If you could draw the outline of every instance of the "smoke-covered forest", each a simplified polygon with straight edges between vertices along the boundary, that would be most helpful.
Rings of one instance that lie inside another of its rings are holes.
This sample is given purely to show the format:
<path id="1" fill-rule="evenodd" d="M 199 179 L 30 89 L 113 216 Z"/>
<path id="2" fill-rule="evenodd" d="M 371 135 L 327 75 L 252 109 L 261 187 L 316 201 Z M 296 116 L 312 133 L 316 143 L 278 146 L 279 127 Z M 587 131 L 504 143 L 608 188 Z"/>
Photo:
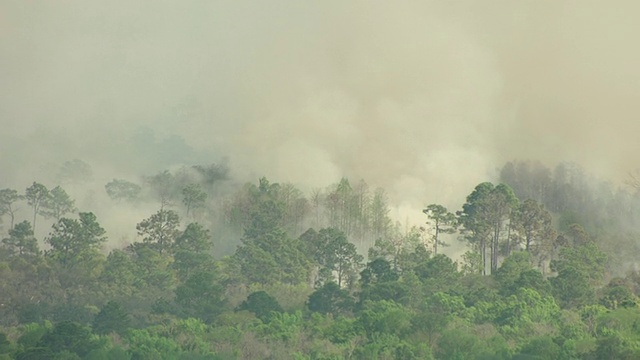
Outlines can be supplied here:
<path id="1" fill-rule="evenodd" d="M 194 1 L 0 0 L 0 359 L 311 359 L 640 359 L 640 141 L 639 1 L 504 0 L 302 1 L 294 0 Z"/>
<path id="2" fill-rule="evenodd" d="M 33 182 L 22 189 L 0 189 L 3 237 L 0 249 L 0 357 L 8 359 L 535 359 L 635 359 L 639 357 L 640 275 L 636 269 L 640 230 L 636 224 L 640 209 L 640 196 L 632 185 L 620 189 L 591 177 L 576 164 L 562 163 L 553 168 L 531 161 L 512 161 L 501 167 L 497 183 L 483 182 L 468 191 L 465 203 L 453 210 L 436 203 L 425 203 L 419 227 L 392 220 L 384 188 L 371 189 L 364 180 L 346 179 L 306 193 L 295 186 L 264 177 L 242 185 L 230 177 L 228 164 L 186 166 L 132 179 L 112 179 L 101 190 L 120 211 L 154 208 L 130 230 L 138 235 L 129 243 L 117 245 L 102 225 L 98 209 L 80 209 L 62 185 Z M 68 187 L 89 177 L 92 166 L 76 159 L 61 166 Z"/>

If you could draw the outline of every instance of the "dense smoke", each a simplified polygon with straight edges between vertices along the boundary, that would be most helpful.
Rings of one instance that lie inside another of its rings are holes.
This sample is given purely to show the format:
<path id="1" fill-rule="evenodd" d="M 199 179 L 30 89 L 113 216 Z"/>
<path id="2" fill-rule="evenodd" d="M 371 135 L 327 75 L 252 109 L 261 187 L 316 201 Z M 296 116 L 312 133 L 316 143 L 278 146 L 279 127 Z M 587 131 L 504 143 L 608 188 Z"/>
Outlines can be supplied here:
<path id="1" fill-rule="evenodd" d="M 496 179 L 497 169 L 505 160 L 530 157 L 551 164 L 563 160 L 576 161 L 594 173 L 618 180 L 637 166 L 638 98 L 640 91 L 640 49 L 630 43 L 640 35 L 636 17 L 640 4 L 629 0 L 615 5 L 592 1 L 502 1 L 476 2 L 410 1 L 401 3 L 377 1 L 129 2 L 58 1 L 54 2 L 1 1 L 0 10 L 0 184 L 21 189 L 35 180 L 49 182 L 65 161 L 78 158 L 92 165 L 96 192 L 113 177 L 133 177 L 181 164 L 210 163 L 227 159 L 236 179 L 255 181 L 260 176 L 293 183 L 306 190 L 336 182 L 344 175 L 387 189 L 398 219 L 422 219 L 421 207 L 436 202 L 457 209 L 477 182 Z"/>

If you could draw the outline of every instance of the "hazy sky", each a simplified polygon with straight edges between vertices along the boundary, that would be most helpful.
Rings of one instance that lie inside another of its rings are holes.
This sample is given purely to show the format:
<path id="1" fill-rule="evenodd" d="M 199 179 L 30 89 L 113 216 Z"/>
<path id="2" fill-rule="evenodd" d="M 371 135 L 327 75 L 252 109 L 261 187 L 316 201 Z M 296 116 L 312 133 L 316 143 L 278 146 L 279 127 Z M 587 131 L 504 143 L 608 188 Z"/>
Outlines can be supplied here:
<path id="1" fill-rule="evenodd" d="M 386 188 L 402 216 L 433 201 L 457 207 L 478 182 L 492 179 L 502 162 L 517 158 L 542 160 L 550 165 L 562 160 L 577 161 L 593 172 L 616 178 L 639 166 L 640 92 L 639 1 L 360 1 L 52 1 L 0 0 L 0 187 L 20 187 L 50 175 L 62 162 L 76 158 L 86 161 L 107 178 L 133 176 L 180 163 L 211 163 L 227 157 L 236 177 L 254 180 L 263 174 L 276 181 L 289 181 L 306 188 L 325 186 L 347 176 Z"/>

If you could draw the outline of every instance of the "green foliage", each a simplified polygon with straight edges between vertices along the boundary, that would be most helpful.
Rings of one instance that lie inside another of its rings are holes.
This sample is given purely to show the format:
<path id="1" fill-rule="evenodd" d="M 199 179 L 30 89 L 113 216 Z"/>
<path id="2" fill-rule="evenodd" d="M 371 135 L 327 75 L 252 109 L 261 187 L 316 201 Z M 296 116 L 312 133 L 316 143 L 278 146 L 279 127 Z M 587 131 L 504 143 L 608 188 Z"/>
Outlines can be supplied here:
<path id="1" fill-rule="evenodd" d="M 495 273 L 495 277 L 501 287 L 502 294 L 509 294 L 514 292 L 518 288 L 514 285 L 520 278 L 522 274 L 532 269 L 532 257 L 530 253 L 522 251 L 524 252 L 515 252 L 505 259 L 499 269 Z"/>
<path id="2" fill-rule="evenodd" d="M 160 253 L 169 252 L 173 246 L 176 239 L 180 234 L 178 228 L 180 224 L 180 220 L 178 214 L 171 210 L 165 210 L 161 209 L 150 217 L 137 224 L 136 228 L 139 236 L 142 236 L 143 243 L 150 244 L 153 248 L 157 249 Z"/>
<path id="3" fill-rule="evenodd" d="M 183 203 L 186 207 L 186 215 L 189 216 L 190 212 L 196 209 L 204 207 L 207 196 L 207 193 L 203 191 L 199 184 L 190 184 L 182 189 Z"/>
<path id="4" fill-rule="evenodd" d="M 281 312 L 274 312 L 267 323 L 259 327 L 260 332 L 264 335 L 272 339 L 286 341 L 294 339 L 303 330 L 303 320 L 302 313 L 299 311 L 292 314 Z"/>
<path id="5" fill-rule="evenodd" d="M 183 284 L 176 288 L 176 303 L 182 307 L 182 311 L 189 317 L 196 317 L 210 324 L 222 310 L 225 304 L 223 287 L 219 284 L 215 274 L 212 272 L 200 272 L 193 275 Z"/>
<path id="6" fill-rule="evenodd" d="M 51 189 L 48 196 L 42 204 L 41 214 L 47 218 L 51 217 L 59 221 L 61 217 L 76 210 L 75 205 L 75 201 L 71 199 L 64 189 L 59 186 L 54 187 L 56 188 Z"/>
<path id="7" fill-rule="evenodd" d="M 605 254 L 600 251 L 595 243 L 588 243 L 584 245 L 563 248 L 560 252 L 559 259 L 551 261 L 551 268 L 559 274 L 550 280 L 556 297 L 562 306 L 567 307 L 571 307 L 594 303 L 595 293 L 593 286 L 598 285 L 604 276 L 607 258 Z"/>
<path id="8" fill-rule="evenodd" d="M 499 251 L 503 241 L 505 226 L 511 215 L 518 205 L 518 200 L 513 191 L 508 185 L 502 184 L 496 185 L 486 182 L 478 185 L 468 197 L 459 216 L 460 222 L 463 226 L 467 239 L 474 249 L 482 255 L 482 264 L 483 273 L 486 273 L 486 252 L 489 247 L 491 273 L 496 272 L 498 265 Z M 507 237 L 507 256 L 510 251 L 509 241 Z"/>
<path id="9" fill-rule="evenodd" d="M 178 250 L 187 250 L 195 252 L 205 252 L 210 251 L 213 245 L 209 231 L 200 224 L 196 223 L 189 223 L 186 228 L 175 240 L 175 248 Z"/>
<path id="10" fill-rule="evenodd" d="M 253 313 L 260 319 L 266 322 L 270 316 L 272 312 L 283 312 L 282 308 L 275 298 L 271 296 L 264 291 L 259 291 L 251 294 L 248 297 L 245 301 L 243 301 L 237 309 L 240 310 L 245 310 L 249 311 Z"/>
<path id="11" fill-rule="evenodd" d="M 49 195 L 49 190 L 43 185 L 39 183 L 35 182 L 25 190 L 25 197 L 28 203 L 33 209 L 33 227 L 35 233 L 36 223 L 36 217 L 40 212 L 42 207 L 48 199 Z"/>
<path id="12" fill-rule="evenodd" d="M 634 274 L 602 283 L 616 273 L 616 261 L 633 261 L 634 234 L 623 236 L 631 246 L 614 250 L 621 242 L 619 234 L 606 226 L 615 222 L 614 214 L 632 213 L 601 197 L 603 209 L 612 214 L 595 222 L 593 209 L 581 210 L 575 204 L 589 204 L 588 195 L 566 185 L 574 179 L 548 183 L 543 178 L 527 179 L 514 170 L 518 193 L 535 182 L 538 189 L 524 191 L 535 198 L 516 204 L 507 185 L 478 184 L 459 214 L 464 237 L 472 247 L 462 258 L 461 266 L 429 245 L 442 246 L 439 235 L 454 232 L 454 216 L 437 204 L 424 209 L 437 233 L 429 240 L 421 229 L 391 226 L 383 191 L 371 195 L 365 183 L 351 184 L 346 178 L 324 191 L 318 190 L 310 202 L 294 185 L 271 183 L 263 177 L 258 184 L 247 184 L 231 197 L 223 198 L 217 175 L 194 167 L 149 177 L 145 188 L 114 196 L 116 200 L 139 199 L 138 193 L 155 193 L 163 206 L 160 211 L 137 225 L 142 240 L 123 249 L 113 249 L 104 261 L 100 250 L 107 236 L 92 213 L 81 213 L 78 219 L 60 218 L 45 241 L 51 247 L 44 256 L 39 256 L 31 224 L 25 221 L 9 228 L 0 253 L 0 359 L 308 359 L 514 359 L 537 358 L 562 359 L 639 358 L 640 311 L 637 305 L 640 282 Z M 193 190 L 194 203 L 184 203 L 191 215 L 205 192 L 214 201 L 204 201 L 207 219 L 180 229 L 177 214 L 167 208 L 186 189 Z M 586 227 L 568 223 L 556 238 L 545 208 L 574 214 Z M 218 260 L 213 257 L 210 228 L 219 244 L 235 247 L 231 234 L 241 243 L 235 254 Z M 20 198 L 16 191 L 0 190 L 0 216 L 10 216 Z M 34 214 L 55 216 L 46 206 L 60 190 L 52 189 Z M 559 200 L 546 197 L 551 188 L 571 204 L 564 206 Z M 368 263 L 362 268 L 362 255 L 372 240 Z M 303 226 L 315 222 L 317 228 L 299 236 Z M 482 276 L 485 261 L 490 267 L 492 276 Z M 639 206 L 620 200 L 630 209 Z M 36 207 L 34 195 L 29 204 Z"/>
<path id="13" fill-rule="evenodd" d="M 456 288 L 459 284 L 461 273 L 458 272 L 456 263 L 445 255 L 440 254 L 419 264 L 414 270 L 416 274 L 423 283 L 428 292 L 433 293 L 440 291 L 447 291 Z"/>
<path id="14" fill-rule="evenodd" d="M 558 344 L 556 344 L 550 336 L 541 336 L 543 337 L 534 338 L 523 346 L 519 354 L 515 356 L 515 359 L 547 359 L 551 360 L 558 359 L 562 359 L 562 350 Z"/>
<path id="15" fill-rule="evenodd" d="M 363 329 L 371 341 L 375 337 L 383 334 L 399 336 L 405 335 L 410 329 L 412 314 L 404 307 L 392 301 L 365 301 L 358 316 L 358 323 Z"/>
<path id="16" fill-rule="evenodd" d="M 17 224 L 9 231 L 9 237 L 2 240 L 3 244 L 8 247 L 11 253 L 20 255 L 35 256 L 40 254 L 38 246 L 37 240 L 34 236 L 33 230 L 30 223 L 28 221 L 24 221 Z"/>
<path id="17" fill-rule="evenodd" d="M 66 351 L 73 353 L 80 357 L 84 356 L 94 349 L 99 348 L 100 344 L 91 334 L 90 330 L 76 323 L 69 321 L 64 321 L 57 324 L 50 330 L 44 334 L 38 343 L 38 346 L 49 349 L 54 353 Z"/>
<path id="18" fill-rule="evenodd" d="M 93 331 L 95 334 L 104 335 L 114 332 L 123 335 L 130 325 L 130 319 L 124 308 L 117 302 L 113 301 L 109 301 L 100 311 L 95 317 L 93 321 Z"/>
<path id="19" fill-rule="evenodd" d="M 307 304 L 309 310 L 320 313 L 338 315 L 347 313 L 351 311 L 353 307 L 353 300 L 347 291 L 340 288 L 336 283 L 331 281 L 326 283 L 310 295 Z"/>
<path id="20" fill-rule="evenodd" d="M 83 263 L 87 263 L 95 258 L 104 242 L 106 242 L 105 230 L 98 223 L 96 217 L 93 213 L 84 213 L 80 212 L 78 221 L 75 219 L 63 218 L 53 225 L 53 230 L 45 240 L 51 247 L 51 250 L 47 251 L 46 255 L 60 263 L 64 267 L 69 268 Z"/>
<path id="21" fill-rule="evenodd" d="M 451 234 L 455 233 L 457 229 L 458 221 L 454 214 L 450 213 L 444 206 L 436 204 L 432 204 L 422 211 L 427 215 L 430 220 L 429 224 L 433 226 L 433 234 L 432 236 L 434 255 L 438 255 L 438 245 L 447 245 L 441 241 L 440 234 Z"/>
<path id="22" fill-rule="evenodd" d="M 21 195 L 14 189 L 5 188 L 5 189 L 0 190 L 0 217 L 9 214 L 11 220 L 9 229 L 12 229 L 14 225 L 15 215 L 18 209 L 14 204 L 25 197 Z"/>

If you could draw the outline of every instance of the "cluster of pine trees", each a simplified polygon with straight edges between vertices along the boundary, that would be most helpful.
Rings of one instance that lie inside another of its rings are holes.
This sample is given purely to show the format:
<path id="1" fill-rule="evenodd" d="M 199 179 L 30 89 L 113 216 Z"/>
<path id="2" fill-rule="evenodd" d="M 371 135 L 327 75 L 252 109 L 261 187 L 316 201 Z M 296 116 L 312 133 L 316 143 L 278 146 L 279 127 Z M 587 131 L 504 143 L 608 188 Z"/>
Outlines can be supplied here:
<path id="1" fill-rule="evenodd" d="M 406 229 L 392 223 L 383 189 L 370 190 L 364 180 L 353 186 L 347 179 L 306 196 L 293 185 L 273 183 L 263 177 L 255 184 L 234 185 L 224 165 L 196 166 L 144 177 L 138 183 L 116 178 L 103 189 L 119 207 L 154 201 L 159 209 L 136 224 L 137 241 L 105 254 L 103 250 L 109 236 L 94 213 L 77 211 L 74 200 L 58 185 L 51 190 L 36 181 L 22 193 L 11 189 L 0 190 L 0 213 L 7 221 L 0 251 L 0 359 L 570 359 L 640 359 L 640 274 L 633 269 L 638 238 L 634 220 L 640 204 L 637 194 L 587 179 L 577 166 L 562 164 L 552 171 L 536 162 L 513 162 L 502 167 L 500 184 L 482 183 L 471 190 L 460 210 L 453 212 L 438 204 L 425 205 L 425 226 Z M 468 251 L 457 261 L 441 253 L 444 243 L 457 239 L 468 245 Z M 54 221 L 48 235 L 40 240 L 33 233 L 38 216 Z M 27 204 L 33 218 L 16 222 L 18 204 Z"/>

